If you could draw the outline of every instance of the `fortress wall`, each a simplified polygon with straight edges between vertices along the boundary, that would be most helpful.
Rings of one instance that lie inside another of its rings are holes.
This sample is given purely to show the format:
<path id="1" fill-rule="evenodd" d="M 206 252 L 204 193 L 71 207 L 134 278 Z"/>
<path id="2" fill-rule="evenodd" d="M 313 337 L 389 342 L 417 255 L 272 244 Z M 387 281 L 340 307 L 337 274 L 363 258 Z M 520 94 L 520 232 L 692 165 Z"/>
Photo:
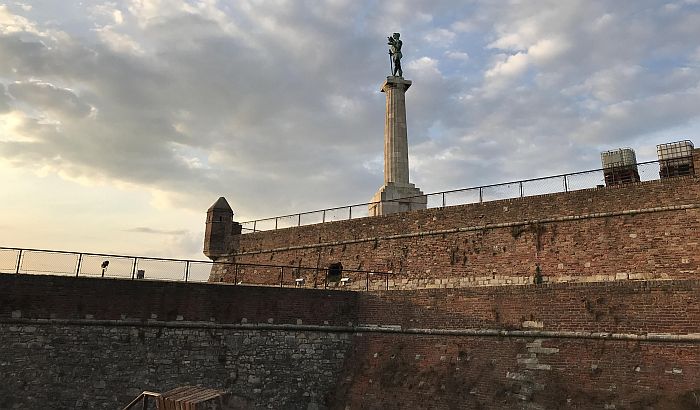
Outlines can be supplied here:
<path id="1" fill-rule="evenodd" d="M 356 306 L 357 293 L 314 290 L 300 291 L 287 288 L 258 287 L 225 285 L 211 286 L 205 283 L 192 283 L 98 278 L 0 274 L 0 318 L 11 318 L 13 314 L 21 318 L 83 320 L 121 320 L 138 323 L 153 321 L 179 322 L 242 323 L 267 323 L 270 318 L 275 324 L 344 325 L 357 319 Z"/>
<path id="2" fill-rule="evenodd" d="M 443 336 L 373 335 L 355 336 L 349 356 L 355 360 L 347 363 L 343 371 L 345 378 L 332 395 L 332 402 L 353 403 L 351 408 L 374 409 L 567 409 L 631 409 L 686 410 L 697 409 L 700 393 L 698 361 L 700 350 L 698 344 L 682 344 L 666 345 L 657 343 L 571 339 L 447 337 Z"/>
<path id="3" fill-rule="evenodd" d="M 341 262 L 346 269 L 391 271 L 395 273 L 388 286 L 392 289 L 518 284 L 532 283 L 538 266 L 544 282 L 599 281 L 641 279 L 696 278 L 700 265 L 700 255 L 697 235 L 700 225 L 700 178 L 681 177 L 634 184 L 434 209 L 246 234 L 240 236 L 240 245 L 235 260 L 240 262 L 315 267 L 321 267 L 320 279 L 316 278 L 316 286 L 322 286 L 324 270 L 330 263 Z M 278 283 L 278 272 L 257 269 L 237 277 L 247 283 Z M 210 281 L 234 281 L 231 265 L 222 265 L 213 268 Z M 307 286 L 314 286 L 313 270 L 288 273 L 306 279 Z M 355 283 L 350 287 L 359 288 L 367 286 L 365 276 L 348 274 Z M 386 285 L 381 278 L 370 278 L 370 288 L 381 289 Z M 233 256 L 222 260 L 233 261 Z"/>
<path id="4" fill-rule="evenodd" d="M 50 402 L 53 408 L 116 408 L 144 390 L 163 391 L 185 383 L 232 390 L 242 408 L 379 408 L 561 408 L 569 405 L 575 408 L 638 408 L 691 409 L 700 393 L 700 281 L 608 282 L 357 293 L 298 289 L 21 275 L 0 275 L 0 373 L 4 375 L 0 393 L 7 408 L 37 408 Z"/>
<path id="5" fill-rule="evenodd" d="M 480 287 L 449 289 L 426 289 L 409 291 L 361 292 L 358 304 L 357 323 L 368 323 L 389 326 L 399 326 L 404 329 L 484 329 L 588 332 L 602 331 L 621 334 L 644 333 L 690 334 L 700 332 L 700 280 L 683 280 L 679 281 L 631 281 L 584 283 L 563 283 L 559 284 L 498 287 Z"/>
<path id="6" fill-rule="evenodd" d="M 144 390 L 162 392 L 184 385 L 198 385 L 232 391 L 236 409 L 271 408 L 305 409 L 310 405 L 323 407 L 332 384 L 338 378 L 351 338 L 351 334 L 308 331 L 302 332 L 226 328 L 222 326 L 189 326 L 158 323 L 147 324 L 100 324 L 82 320 L 67 324 L 53 320 L 41 323 L 0 323 L 0 337 L 3 347 L 0 369 L 3 379 L 0 389 L 3 409 L 121 409 Z"/>
<path id="7" fill-rule="evenodd" d="M 331 326 L 346 325 L 356 318 L 355 293 L 182 283 L 2 274 L 0 278 L 0 371 L 3 381 L 0 385 L 0 408 L 105 409 L 122 408 L 144 390 L 163 392 L 181 385 L 200 385 L 232 391 L 240 408 L 278 408 L 281 402 L 288 408 L 305 408 L 310 405 L 322 405 L 339 374 L 352 334 L 310 329 L 292 330 L 281 328 L 282 324 Z"/>

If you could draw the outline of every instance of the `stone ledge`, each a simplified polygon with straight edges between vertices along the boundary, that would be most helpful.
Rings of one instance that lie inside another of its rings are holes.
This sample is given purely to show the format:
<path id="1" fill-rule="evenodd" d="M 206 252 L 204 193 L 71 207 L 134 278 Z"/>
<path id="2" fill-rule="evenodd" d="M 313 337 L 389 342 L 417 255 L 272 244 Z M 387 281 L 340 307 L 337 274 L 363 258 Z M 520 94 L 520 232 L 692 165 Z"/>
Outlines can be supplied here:
<path id="1" fill-rule="evenodd" d="M 0 319 L 0 324 L 20 325 L 9 331 L 23 331 L 22 326 L 35 330 L 35 326 L 42 325 L 75 326 L 114 326 L 137 327 L 192 328 L 283 331 L 313 331 L 333 333 L 383 333 L 423 335 L 486 337 L 539 338 L 590 339 L 624 341 L 639 341 L 700 344 L 700 333 L 681 334 L 659 333 L 645 333 L 641 334 L 625 333 L 570 331 L 522 330 L 480 329 L 445 329 L 423 328 L 402 328 L 398 326 L 363 324 L 355 326 L 327 326 L 283 324 L 222 324 L 207 322 L 168 322 L 162 321 L 96 320 L 92 319 L 78 320 L 50 319 L 16 319 L 4 320 Z"/>

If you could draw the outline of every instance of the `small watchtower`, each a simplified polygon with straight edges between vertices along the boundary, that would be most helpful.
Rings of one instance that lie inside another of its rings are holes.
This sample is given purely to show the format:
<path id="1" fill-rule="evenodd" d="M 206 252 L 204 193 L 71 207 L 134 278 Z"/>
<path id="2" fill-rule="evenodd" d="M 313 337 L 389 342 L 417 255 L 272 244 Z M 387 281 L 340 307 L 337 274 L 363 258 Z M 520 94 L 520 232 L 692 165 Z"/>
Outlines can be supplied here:
<path id="1" fill-rule="evenodd" d="M 233 221 L 234 212 L 224 197 L 220 197 L 207 211 L 206 225 L 203 251 L 206 256 L 214 261 L 221 257 L 231 253 L 233 249 L 235 235 L 240 235 L 241 231 L 241 225 Z"/>

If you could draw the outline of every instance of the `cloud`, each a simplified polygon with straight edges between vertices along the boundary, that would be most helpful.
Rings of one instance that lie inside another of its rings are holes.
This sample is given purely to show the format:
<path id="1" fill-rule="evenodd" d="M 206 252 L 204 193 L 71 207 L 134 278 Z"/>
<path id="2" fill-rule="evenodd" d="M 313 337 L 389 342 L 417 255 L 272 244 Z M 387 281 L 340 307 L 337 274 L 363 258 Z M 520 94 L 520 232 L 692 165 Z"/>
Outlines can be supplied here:
<path id="1" fill-rule="evenodd" d="M 7 5 L 0 5 L 0 34 L 6 34 L 26 32 L 29 33 L 39 33 L 35 25 L 29 20 L 19 15 L 13 14 L 9 9 Z"/>
<path id="2" fill-rule="evenodd" d="M 602 148 L 628 145 L 633 141 L 640 143 L 655 131 L 691 124 L 699 120 L 698 115 L 681 105 L 691 103 L 696 98 L 698 81 L 695 70 L 687 66 L 695 46 L 681 36 L 681 31 L 698 30 L 686 22 L 698 17 L 698 13 L 687 8 L 673 17 L 664 16 L 648 4 L 634 6 L 616 5 L 600 2 L 575 2 L 555 3 L 549 7 L 525 3 L 506 8 L 496 2 L 484 8 L 485 12 L 492 16 L 495 38 L 486 45 L 496 53 L 484 73 L 483 82 L 466 94 L 469 98 L 464 100 L 465 110 L 480 113 L 479 125 L 465 129 L 470 138 L 484 134 L 518 153 L 508 162 L 516 164 L 528 158 L 536 164 L 537 158 L 530 155 L 539 152 L 548 157 L 565 158 L 570 154 L 576 163 L 552 162 L 562 170 L 578 163 L 581 169 L 585 158 L 595 158 L 595 152 Z M 548 151 L 543 148 L 548 145 L 558 148 Z"/>
<path id="3" fill-rule="evenodd" d="M 552 60 L 563 53 L 568 49 L 568 45 L 564 40 L 560 39 L 545 38 L 545 39 L 540 40 L 536 43 L 528 48 L 528 55 L 532 57 L 534 61 L 541 63 L 545 63 Z"/>
<path id="4" fill-rule="evenodd" d="M 10 97 L 6 92 L 6 90 L 4 84 L 0 84 L 0 114 L 9 110 L 10 108 L 9 101 L 10 103 Z"/>
<path id="5" fill-rule="evenodd" d="M 139 254 L 152 256 L 156 255 L 185 257 L 187 258 L 202 259 L 202 248 L 204 237 L 203 229 L 199 230 L 195 233 L 186 229 L 163 229 L 140 226 L 123 230 L 127 233 L 144 234 L 152 238 L 147 241 L 153 247 L 140 250 Z"/>
<path id="6" fill-rule="evenodd" d="M 584 129 L 580 129 L 576 132 L 587 140 L 597 141 L 621 135 L 640 135 L 649 134 L 676 126 L 688 124 L 691 119 L 697 116 L 696 108 L 700 102 L 700 87 L 675 93 L 655 95 L 637 99 L 624 101 L 609 105 L 601 109 L 601 115 Z"/>
<path id="7" fill-rule="evenodd" d="M 503 60 L 496 63 L 493 68 L 489 69 L 485 74 L 485 78 L 502 78 L 511 79 L 523 73 L 528 68 L 528 55 L 525 53 L 519 53 L 511 55 L 504 56 Z"/>
<path id="8" fill-rule="evenodd" d="M 18 168 L 38 169 L 76 181 L 126 184 L 150 191 L 153 206 L 205 210 L 219 195 L 226 195 L 239 216 L 244 219 L 367 201 L 383 181 L 381 173 L 384 97 L 378 90 L 389 69 L 385 37 L 395 30 L 403 33 L 405 77 L 415 81 L 406 96 L 413 179 L 427 191 L 596 167 L 598 150 L 633 143 L 655 144 L 648 134 L 698 122 L 698 49 L 695 39 L 700 37 L 700 14 L 692 4 L 677 2 L 669 9 L 652 2 L 607 2 L 600 0 L 556 2 L 424 1 L 389 2 L 323 1 L 311 8 L 301 2 L 134 0 L 127 2 L 84 5 L 76 1 L 63 1 L 60 8 L 0 6 L 0 126 L 6 136 L 0 140 L 0 159 Z"/>
<path id="9" fill-rule="evenodd" d="M 428 57 L 422 57 L 408 62 L 407 67 L 417 78 L 434 77 L 438 77 L 442 76 L 442 75 L 438 67 L 438 61 L 432 58 Z"/>
<path id="10" fill-rule="evenodd" d="M 91 106 L 83 102 L 72 90 L 64 88 L 60 88 L 48 83 L 37 81 L 28 81 L 24 82 L 17 82 L 11 83 L 8 87 L 9 92 L 16 101 L 29 105 L 34 109 L 53 113 L 58 117 L 84 117 L 90 114 L 92 110 Z"/>
<path id="11" fill-rule="evenodd" d="M 189 232 L 186 230 L 168 230 L 160 229 L 145 227 L 136 227 L 134 228 L 126 229 L 125 232 L 144 233 L 148 234 L 167 235 L 184 235 Z"/>
<path id="12" fill-rule="evenodd" d="M 453 42 L 456 37 L 456 33 L 444 28 L 439 28 L 429 31 L 424 37 L 427 42 L 432 43 L 438 46 L 443 47 L 447 47 Z"/>
<path id="13" fill-rule="evenodd" d="M 457 60 L 462 61 L 468 61 L 469 59 L 469 54 L 465 52 L 451 50 L 446 52 L 445 51 L 445 56 L 449 59 Z"/>

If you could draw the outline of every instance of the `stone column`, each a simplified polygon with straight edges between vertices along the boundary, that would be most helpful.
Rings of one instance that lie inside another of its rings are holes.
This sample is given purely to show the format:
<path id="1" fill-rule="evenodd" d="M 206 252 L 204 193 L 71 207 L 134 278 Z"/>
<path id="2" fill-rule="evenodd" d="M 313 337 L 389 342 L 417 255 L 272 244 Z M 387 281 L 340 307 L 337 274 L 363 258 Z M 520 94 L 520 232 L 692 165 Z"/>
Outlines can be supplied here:
<path id="1" fill-rule="evenodd" d="M 384 184 L 374 196 L 369 207 L 369 216 L 376 216 L 427 208 L 427 197 L 413 184 L 409 182 L 409 171 L 407 129 L 405 93 L 413 82 L 399 77 L 389 76 L 380 88 L 386 95 L 386 104 L 384 138 Z"/>
<path id="2" fill-rule="evenodd" d="M 404 184 L 409 184 L 408 149 L 406 116 L 405 93 L 413 82 L 399 77 L 388 77 L 382 86 L 380 90 L 386 94 L 386 104 L 384 140 L 384 183 L 387 184 L 393 182 Z"/>

